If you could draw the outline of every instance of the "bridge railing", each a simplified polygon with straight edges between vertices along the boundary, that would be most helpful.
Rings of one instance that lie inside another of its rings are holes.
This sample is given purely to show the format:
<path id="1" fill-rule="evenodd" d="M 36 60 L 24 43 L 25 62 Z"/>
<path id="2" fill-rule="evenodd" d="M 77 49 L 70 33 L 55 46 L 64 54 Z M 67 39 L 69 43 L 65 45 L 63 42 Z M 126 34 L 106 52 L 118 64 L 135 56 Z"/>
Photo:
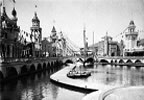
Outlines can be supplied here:
<path id="1" fill-rule="evenodd" d="M 112 59 L 144 59 L 144 56 L 123 56 L 125 57 L 119 56 L 112 56 L 114 57 L 110 56 L 98 56 L 98 58 L 103 58 L 107 59 L 105 58 Z"/>

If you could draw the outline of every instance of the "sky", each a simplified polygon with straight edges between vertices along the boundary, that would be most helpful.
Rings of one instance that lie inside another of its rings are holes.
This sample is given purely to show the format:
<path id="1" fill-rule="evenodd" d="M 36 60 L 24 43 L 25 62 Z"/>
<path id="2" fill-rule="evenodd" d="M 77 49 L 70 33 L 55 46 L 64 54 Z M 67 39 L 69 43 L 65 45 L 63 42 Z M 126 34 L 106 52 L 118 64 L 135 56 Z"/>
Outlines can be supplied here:
<path id="1" fill-rule="evenodd" d="M 121 36 L 119 34 L 127 27 L 128 27 L 130 20 L 134 20 L 136 26 L 136 30 L 140 30 L 139 36 L 140 38 L 144 38 L 144 33 L 142 32 L 144 29 L 144 0 L 16 0 L 15 6 L 17 13 L 18 20 L 18 24 L 21 28 L 21 30 L 25 30 L 25 31 L 30 33 L 30 27 L 32 26 L 32 22 L 31 21 L 34 15 L 35 10 L 36 11 L 39 19 L 40 19 L 40 25 L 42 28 L 42 36 L 45 37 L 51 36 L 50 35 L 53 26 L 55 26 L 57 31 L 58 32 L 62 31 L 62 32 L 67 35 L 74 44 L 80 47 L 83 47 L 83 30 L 85 26 L 86 32 L 86 36 L 88 39 L 88 43 L 89 45 L 93 43 L 93 31 L 94 33 L 94 42 L 96 42 L 100 41 L 102 37 L 106 35 L 106 32 L 108 32 L 108 35 L 112 36 L 114 41 L 115 40 L 119 41 Z M 4 0 L 4 1 L 6 8 L 7 13 L 11 18 L 11 12 L 14 5 L 13 4 L 12 0 Z M 37 8 L 35 8 L 35 5 L 37 5 Z"/>

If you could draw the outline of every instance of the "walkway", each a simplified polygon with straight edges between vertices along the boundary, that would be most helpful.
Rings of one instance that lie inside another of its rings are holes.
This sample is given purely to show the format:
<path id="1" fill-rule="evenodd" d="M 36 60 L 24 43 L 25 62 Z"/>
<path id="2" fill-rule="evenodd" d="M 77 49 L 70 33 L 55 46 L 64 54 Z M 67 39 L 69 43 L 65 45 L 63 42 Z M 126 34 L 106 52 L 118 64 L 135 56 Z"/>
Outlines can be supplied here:
<path id="1" fill-rule="evenodd" d="M 144 92 L 144 86 L 134 86 L 130 87 L 125 87 L 113 89 L 107 90 L 109 91 L 101 92 L 94 92 L 90 94 L 89 94 L 82 99 L 85 100 L 144 100 L 144 94 L 143 96 Z"/>

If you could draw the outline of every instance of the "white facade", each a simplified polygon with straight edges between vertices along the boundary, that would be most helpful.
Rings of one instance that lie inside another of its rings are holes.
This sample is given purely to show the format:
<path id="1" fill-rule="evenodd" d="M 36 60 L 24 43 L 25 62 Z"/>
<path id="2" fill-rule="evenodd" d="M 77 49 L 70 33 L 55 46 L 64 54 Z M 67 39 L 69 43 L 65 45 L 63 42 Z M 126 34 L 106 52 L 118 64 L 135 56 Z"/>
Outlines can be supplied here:
<path id="1" fill-rule="evenodd" d="M 134 50 L 132 49 L 136 49 L 137 47 L 137 42 L 138 32 L 135 31 L 136 26 L 135 25 L 133 21 L 131 21 L 128 27 L 128 32 L 125 33 L 125 51 L 129 51 L 129 52 Z"/>

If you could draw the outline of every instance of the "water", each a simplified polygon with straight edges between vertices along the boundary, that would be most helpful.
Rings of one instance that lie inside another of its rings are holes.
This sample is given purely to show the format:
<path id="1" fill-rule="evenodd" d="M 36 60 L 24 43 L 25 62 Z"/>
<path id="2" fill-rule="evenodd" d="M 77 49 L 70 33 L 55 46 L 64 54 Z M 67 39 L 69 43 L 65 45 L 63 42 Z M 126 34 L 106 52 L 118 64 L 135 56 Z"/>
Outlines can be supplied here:
<path id="1" fill-rule="evenodd" d="M 75 100 L 81 100 L 87 93 L 76 91 L 62 87 L 61 87 L 50 82 L 50 75 L 56 71 L 50 72 L 46 71 L 48 72 L 43 72 L 38 74 L 27 77 L 24 77 L 20 80 L 14 80 L 0 87 L 0 96 L 1 100 Z M 122 85 L 127 86 L 144 85 L 144 68 L 142 67 L 140 68 L 123 66 L 123 67 L 118 66 L 104 65 L 106 66 L 99 65 L 95 65 L 95 66 L 87 68 L 79 68 L 82 70 L 88 70 L 92 71 L 92 76 L 91 76 L 86 79 L 80 79 L 83 81 L 91 83 L 107 85 L 115 86 L 119 86 Z"/>

